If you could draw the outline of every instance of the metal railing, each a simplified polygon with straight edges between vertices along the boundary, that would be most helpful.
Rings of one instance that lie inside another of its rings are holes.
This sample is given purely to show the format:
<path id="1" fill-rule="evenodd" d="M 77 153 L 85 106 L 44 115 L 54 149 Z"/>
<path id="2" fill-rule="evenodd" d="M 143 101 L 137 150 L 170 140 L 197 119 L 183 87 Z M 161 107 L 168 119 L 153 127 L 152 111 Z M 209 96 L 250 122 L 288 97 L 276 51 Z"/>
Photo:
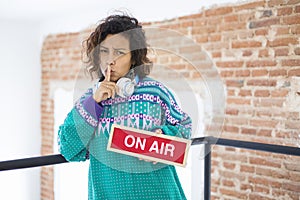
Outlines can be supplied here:
<path id="1" fill-rule="evenodd" d="M 204 200 L 210 200 L 211 171 L 211 146 L 214 145 L 230 146 L 231 147 L 241 148 L 253 150 L 263 151 L 288 155 L 300 156 L 300 148 L 294 147 L 262 143 L 236 140 L 217 138 L 209 136 L 210 137 L 204 137 L 196 138 L 192 139 L 192 145 L 197 145 L 204 144 L 204 149 L 205 156 L 204 161 Z M 19 169 L 35 167 L 58 164 L 68 162 L 61 154 L 56 154 L 54 155 L 42 156 L 36 157 L 13 160 L 5 161 L 0 161 L 0 171 L 3 171 Z"/>
<path id="2" fill-rule="evenodd" d="M 201 138 L 197 138 L 193 139 L 192 145 L 203 144 L 205 145 L 204 150 L 205 155 L 204 164 L 204 199 L 206 200 L 210 200 L 210 196 L 211 174 L 211 145 L 217 145 L 228 146 L 232 147 L 248 149 L 253 150 L 264 151 L 272 153 L 276 153 L 283 154 L 287 155 L 300 156 L 300 148 L 287 146 L 278 145 L 253 142 L 237 140 L 226 139 L 211 137 L 203 137 Z"/>

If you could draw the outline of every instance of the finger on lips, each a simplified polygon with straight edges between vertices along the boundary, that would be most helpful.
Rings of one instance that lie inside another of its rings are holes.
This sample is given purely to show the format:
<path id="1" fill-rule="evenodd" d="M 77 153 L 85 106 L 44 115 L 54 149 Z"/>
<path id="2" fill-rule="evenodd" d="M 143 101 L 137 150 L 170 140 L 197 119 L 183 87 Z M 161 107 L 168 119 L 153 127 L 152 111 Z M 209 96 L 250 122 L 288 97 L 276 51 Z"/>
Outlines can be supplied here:
<path id="1" fill-rule="evenodd" d="M 109 64 L 107 67 L 106 77 L 104 78 L 109 82 L 110 82 L 111 70 L 111 68 Z"/>

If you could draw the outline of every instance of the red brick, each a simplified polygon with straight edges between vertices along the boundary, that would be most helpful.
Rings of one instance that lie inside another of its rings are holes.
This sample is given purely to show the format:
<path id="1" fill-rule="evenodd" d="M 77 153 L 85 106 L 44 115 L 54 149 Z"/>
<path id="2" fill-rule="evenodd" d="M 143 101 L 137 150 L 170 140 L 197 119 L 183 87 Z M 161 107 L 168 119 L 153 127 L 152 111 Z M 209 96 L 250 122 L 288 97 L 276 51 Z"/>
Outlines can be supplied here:
<path id="1" fill-rule="evenodd" d="M 273 113 L 268 109 L 269 110 L 258 110 L 255 112 L 255 116 L 260 117 L 272 117 Z"/>
<path id="2" fill-rule="evenodd" d="M 272 41 L 268 41 L 267 46 L 272 47 L 285 46 L 289 46 L 289 44 L 298 44 L 298 38 L 294 37 L 288 37 L 284 38 L 278 38 Z"/>
<path id="3" fill-rule="evenodd" d="M 223 167 L 227 169 L 233 170 L 236 166 L 236 164 L 228 162 L 223 162 Z"/>
<path id="4" fill-rule="evenodd" d="M 275 57 L 282 56 L 287 56 L 289 53 L 289 49 L 287 48 L 281 48 L 279 49 L 275 49 Z"/>
<path id="5" fill-rule="evenodd" d="M 296 112 L 288 112 L 288 114 L 287 119 L 292 120 L 300 120 L 300 112 L 294 111 Z"/>
<path id="6" fill-rule="evenodd" d="M 179 51 L 179 53 L 186 54 L 191 54 L 195 52 L 200 51 L 200 47 L 196 45 L 182 45 L 178 47 Z M 168 53 L 167 52 L 163 52 L 161 53 L 165 53 L 166 56 L 168 56 Z M 176 49 L 177 51 L 177 48 Z"/>
<path id="7" fill-rule="evenodd" d="M 241 183 L 240 186 L 240 190 L 242 190 L 242 192 L 245 191 L 249 192 L 247 191 L 252 191 L 253 189 L 253 184 L 251 184 L 251 185 L 247 183 L 245 184 Z"/>
<path id="8" fill-rule="evenodd" d="M 227 89 L 227 95 L 230 96 L 235 96 L 235 90 L 233 89 Z"/>
<path id="9" fill-rule="evenodd" d="M 235 191 L 234 187 L 230 188 L 230 186 L 228 189 L 222 188 L 219 189 L 221 194 L 223 195 L 221 196 L 227 196 L 231 197 L 228 199 L 237 199 L 235 198 L 239 199 L 242 199 L 244 196 L 244 194 L 238 193 Z"/>
<path id="10" fill-rule="evenodd" d="M 216 26 L 203 26 L 205 27 L 201 26 L 203 27 L 197 27 L 192 29 L 192 34 L 195 35 L 200 34 L 215 33 L 216 31 Z"/>
<path id="11" fill-rule="evenodd" d="M 258 99 L 260 100 L 254 103 L 256 105 L 254 106 L 269 107 L 282 107 L 284 102 L 286 101 L 283 99 Z"/>
<path id="12" fill-rule="evenodd" d="M 297 15 L 289 16 L 285 16 L 283 19 L 283 24 L 290 25 L 295 24 L 299 24 L 299 20 L 300 16 L 299 14 Z"/>
<path id="13" fill-rule="evenodd" d="M 268 168 L 262 167 L 256 167 L 256 173 L 259 175 L 264 176 L 268 176 L 274 178 L 281 179 L 285 178 L 289 178 L 288 175 L 287 171 L 281 170 L 275 170 L 271 168 L 271 170 L 268 166 Z"/>
<path id="14" fill-rule="evenodd" d="M 294 34 L 300 34 L 300 26 L 298 25 L 296 26 L 291 26 L 291 33 Z"/>
<path id="15" fill-rule="evenodd" d="M 249 159 L 249 163 L 251 164 L 255 164 L 257 165 L 269 167 L 276 168 L 281 168 L 281 161 L 277 160 L 279 161 L 273 161 L 267 158 L 266 158 L 250 157 Z"/>
<path id="16" fill-rule="evenodd" d="M 232 48 L 246 48 L 257 47 L 261 47 L 262 45 L 262 43 L 258 41 L 233 41 L 232 44 Z"/>
<path id="17" fill-rule="evenodd" d="M 220 179 L 219 178 L 217 179 L 212 179 L 212 180 L 211 184 L 214 185 L 220 185 L 221 183 Z M 212 171 L 213 174 L 213 170 L 215 169 L 210 170 Z"/>
<path id="18" fill-rule="evenodd" d="M 300 191 L 300 187 L 299 183 L 293 183 L 285 182 L 285 184 L 284 182 L 282 186 L 283 188 L 284 189 L 295 192 L 299 192 Z"/>
<path id="19" fill-rule="evenodd" d="M 272 130 L 267 130 L 261 129 L 263 130 L 259 130 L 257 133 L 257 136 L 270 137 L 272 136 Z"/>
<path id="20" fill-rule="evenodd" d="M 220 34 L 216 34 L 214 35 L 210 35 L 209 37 L 209 41 L 213 42 L 218 41 L 222 40 L 221 39 L 221 35 Z"/>
<path id="21" fill-rule="evenodd" d="M 177 19 L 181 20 L 185 20 L 196 19 L 203 17 L 203 13 L 198 13 L 189 15 L 185 16 L 182 16 Z"/>
<path id="22" fill-rule="evenodd" d="M 254 193 L 265 194 L 269 194 L 270 193 L 270 189 L 268 187 L 256 186 L 255 186 L 253 190 Z"/>
<path id="23" fill-rule="evenodd" d="M 282 7 L 284 8 L 279 8 L 277 11 L 277 15 L 279 16 L 286 15 L 290 15 L 292 13 L 293 9 L 292 7 Z"/>
<path id="24" fill-rule="evenodd" d="M 251 50 L 244 50 L 242 55 L 246 57 L 247 56 L 251 56 L 253 54 Z"/>
<path id="25" fill-rule="evenodd" d="M 276 76 L 286 76 L 287 74 L 287 70 L 283 69 L 279 69 L 277 70 L 270 70 L 269 74 L 271 77 Z"/>
<path id="26" fill-rule="evenodd" d="M 245 176 L 242 174 L 240 174 L 230 170 L 219 170 L 219 172 L 221 176 L 222 177 L 230 179 L 235 179 L 240 181 L 244 181 L 245 180 Z M 239 160 L 237 161 L 243 162 L 244 158 L 246 157 L 244 156 L 233 154 L 227 155 L 229 154 L 222 154 L 222 158 L 231 160 L 235 161 Z M 242 157 L 243 159 L 241 159 Z"/>
<path id="27" fill-rule="evenodd" d="M 253 79 L 255 80 L 248 80 L 247 83 L 248 86 L 276 86 L 277 83 L 276 80 L 265 80 L 255 79 L 257 80 Z"/>
<path id="28" fill-rule="evenodd" d="M 238 21 L 239 17 L 238 19 L 238 15 L 231 15 L 227 16 L 224 16 L 224 20 L 225 24 L 227 22 L 234 22 Z"/>
<path id="29" fill-rule="evenodd" d="M 222 21 L 222 17 L 220 16 L 216 16 L 218 17 L 210 17 L 208 21 L 207 22 L 208 25 L 212 25 L 217 26 L 215 25 L 219 24 L 220 21 Z"/>
<path id="30" fill-rule="evenodd" d="M 171 65 L 171 68 L 175 70 L 181 70 L 186 68 L 187 67 L 183 64 L 175 64 Z"/>
<path id="31" fill-rule="evenodd" d="M 286 26 L 284 27 L 280 27 L 276 28 L 276 36 L 287 35 L 291 34 L 290 33 L 290 27 Z"/>
<path id="32" fill-rule="evenodd" d="M 225 125 L 223 127 L 223 131 L 225 132 L 234 133 L 238 133 L 239 132 L 239 128 L 235 126 Z"/>
<path id="33" fill-rule="evenodd" d="M 234 71 L 230 71 L 226 70 L 226 72 L 224 69 L 223 72 L 222 70 L 220 74 L 222 78 L 223 77 L 232 77 L 234 73 Z"/>
<path id="34" fill-rule="evenodd" d="M 253 31 L 252 30 L 248 31 L 250 30 L 242 31 L 242 30 L 238 32 L 238 38 L 241 40 L 251 38 L 252 39 L 254 35 Z"/>
<path id="35" fill-rule="evenodd" d="M 298 47 L 294 49 L 295 56 L 296 55 L 300 55 L 300 47 Z"/>
<path id="36" fill-rule="evenodd" d="M 272 7 L 277 6 L 279 6 L 284 4 L 287 2 L 284 0 L 271 0 L 269 1 L 268 2 L 268 6 Z"/>
<path id="37" fill-rule="evenodd" d="M 277 62 L 272 60 L 257 60 L 255 61 L 250 61 L 246 62 L 246 66 L 249 67 L 263 67 L 272 66 L 276 66 L 277 64 Z"/>
<path id="38" fill-rule="evenodd" d="M 288 95 L 289 91 L 286 89 L 279 89 L 272 91 L 271 94 L 272 97 L 284 97 Z"/>
<path id="39" fill-rule="evenodd" d="M 289 172 L 289 180 L 291 181 L 298 182 L 299 184 L 300 180 L 300 173 L 298 172 Z"/>
<path id="40" fill-rule="evenodd" d="M 242 80 L 226 80 L 226 85 L 229 87 L 240 87 L 244 86 L 244 81 Z"/>
<path id="41" fill-rule="evenodd" d="M 252 77 L 264 76 L 268 75 L 268 70 L 261 69 L 263 70 L 252 70 Z"/>
<path id="42" fill-rule="evenodd" d="M 202 78 L 201 73 L 197 72 L 192 72 L 190 76 L 190 78 L 194 79 L 198 79 Z"/>
<path id="43" fill-rule="evenodd" d="M 234 187 L 235 185 L 235 183 L 233 181 L 229 180 L 222 180 L 222 185 L 226 186 L 227 187 Z"/>
<path id="44" fill-rule="evenodd" d="M 237 115 L 239 111 L 237 110 L 239 109 L 227 108 L 226 107 L 226 112 L 224 112 L 228 115 Z"/>
<path id="45" fill-rule="evenodd" d="M 236 148 L 234 147 L 225 147 L 226 152 L 227 151 L 236 152 Z"/>
<path id="46" fill-rule="evenodd" d="M 263 28 L 255 30 L 255 34 L 256 36 L 260 36 L 263 35 L 264 36 L 268 34 L 268 30 L 270 30 L 266 28 Z"/>
<path id="47" fill-rule="evenodd" d="M 196 42 L 200 43 L 204 43 L 208 42 L 208 36 L 207 35 L 205 36 L 201 36 L 203 35 L 199 36 L 197 36 L 199 35 L 195 36 Z"/>
<path id="48" fill-rule="evenodd" d="M 194 26 L 193 25 L 193 21 L 191 20 L 186 20 L 188 21 L 184 21 L 180 22 L 180 27 L 182 28 L 186 28 Z"/>
<path id="49" fill-rule="evenodd" d="M 252 96 L 252 94 L 251 90 L 240 90 L 239 95 L 240 96 Z"/>
<path id="50" fill-rule="evenodd" d="M 273 198 L 267 197 L 268 196 L 255 192 L 257 193 L 250 193 L 249 195 L 249 199 L 262 200 L 275 200 Z"/>
<path id="51" fill-rule="evenodd" d="M 265 3 L 264 1 L 255 1 L 253 2 L 247 3 L 240 5 L 239 5 L 234 8 L 236 12 L 237 11 L 244 10 L 253 9 L 257 9 L 257 7 L 262 7 L 266 4 Z"/>
<path id="52" fill-rule="evenodd" d="M 256 135 L 256 129 L 246 128 L 242 128 L 241 131 L 242 134 Z"/>
<path id="53" fill-rule="evenodd" d="M 254 173 L 255 168 L 253 166 L 241 164 L 240 169 L 241 172 Z"/>
<path id="54" fill-rule="evenodd" d="M 269 51 L 266 49 L 262 49 L 264 50 L 259 50 L 259 57 L 268 57 L 269 55 Z"/>
<path id="55" fill-rule="evenodd" d="M 219 7 L 221 8 L 216 8 L 210 9 L 205 11 L 205 16 L 207 17 L 219 15 L 224 15 L 232 12 L 233 11 L 232 7 Z"/>
<path id="56" fill-rule="evenodd" d="M 296 6 L 295 9 L 295 13 L 300 13 L 300 5 L 298 6 Z"/>
<path id="57" fill-rule="evenodd" d="M 232 34 L 232 32 L 224 32 L 222 35 L 222 40 L 226 42 L 231 42 L 233 40 L 237 40 L 237 34 Z"/>
<path id="58" fill-rule="evenodd" d="M 260 127 L 258 128 L 265 127 L 274 128 L 278 123 L 277 121 L 273 120 L 250 120 L 250 125 L 256 127 Z"/>
<path id="59" fill-rule="evenodd" d="M 216 66 L 222 68 L 239 68 L 243 66 L 243 61 L 223 61 L 221 62 L 216 62 Z"/>
<path id="60" fill-rule="evenodd" d="M 280 24 L 280 18 L 270 18 L 272 19 L 267 19 L 256 21 L 251 21 L 249 24 L 249 28 L 252 29 L 264 27 L 270 27 L 271 25 L 275 25 Z"/>
<path id="61" fill-rule="evenodd" d="M 199 27 L 207 25 L 207 19 L 203 18 L 198 18 L 194 20 L 194 27 Z"/>
<path id="62" fill-rule="evenodd" d="M 227 49 L 229 48 L 229 44 L 226 42 L 210 42 L 212 43 L 208 43 L 204 45 L 202 46 L 204 46 L 206 50 L 210 51 L 214 50 Z"/>
<path id="63" fill-rule="evenodd" d="M 243 125 L 248 124 L 248 120 L 249 122 L 248 118 L 240 118 L 242 117 L 236 118 L 229 118 L 227 117 L 226 119 L 229 123 L 237 125 L 241 125 L 245 126 Z"/>
<path id="64" fill-rule="evenodd" d="M 223 32 L 230 31 L 234 31 L 244 29 L 246 28 L 246 22 L 234 22 L 230 23 L 224 24 L 219 25 L 218 31 Z"/>
<path id="65" fill-rule="evenodd" d="M 250 103 L 251 103 L 249 99 L 239 98 L 227 98 L 227 103 L 230 104 L 245 105 L 250 105 Z"/>
<path id="66" fill-rule="evenodd" d="M 299 4 L 299 0 L 289 0 L 287 3 L 287 5 L 290 5 Z"/>
<path id="67" fill-rule="evenodd" d="M 248 77 L 250 74 L 250 70 L 238 70 L 235 72 L 235 76 L 238 77 Z"/>
<path id="68" fill-rule="evenodd" d="M 287 60 L 282 60 L 282 66 L 300 66 L 300 59 L 289 59 Z"/>
<path id="69" fill-rule="evenodd" d="M 289 161 L 285 161 L 284 163 L 285 169 L 289 170 L 290 171 L 295 171 L 299 173 L 300 171 L 300 165 L 299 164 L 295 162 L 296 163 L 289 163 Z"/>
<path id="70" fill-rule="evenodd" d="M 294 76 L 300 76 L 300 68 L 295 68 L 297 69 L 292 69 L 288 71 L 288 75 L 289 77 Z"/>
<path id="71" fill-rule="evenodd" d="M 222 52 L 212 52 L 211 54 L 213 58 L 220 58 L 222 54 L 220 53 Z"/>
<path id="72" fill-rule="evenodd" d="M 292 129 L 299 130 L 300 129 L 300 125 L 299 121 L 294 121 L 288 120 L 290 121 L 286 121 L 285 124 L 285 128 L 288 129 Z"/>
<path id="73" fill-rule="evenodd" d="M 268 90 L 257 90 L 254 92 L 254 96 L 259 97 L 269 97 L 270 95 L 270 91 Z"/>

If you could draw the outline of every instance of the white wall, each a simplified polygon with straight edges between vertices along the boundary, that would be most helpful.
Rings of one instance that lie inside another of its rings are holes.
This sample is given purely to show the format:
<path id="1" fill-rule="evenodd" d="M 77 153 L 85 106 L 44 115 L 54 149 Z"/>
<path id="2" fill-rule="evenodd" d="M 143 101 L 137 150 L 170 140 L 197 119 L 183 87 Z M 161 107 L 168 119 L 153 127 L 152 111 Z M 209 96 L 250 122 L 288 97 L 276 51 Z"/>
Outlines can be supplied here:
<path id="1" fill-rule="evenodd" d="M 40 129 L 40 71 L 40 51 L 38 41 L 38 24 L 25 21 L 17 21 L 1 20 L 0 25 L 1 29 L 0 34 L 0 80 L 1 96 L 0 101 L 1 109 L 0 116 L 1 120 L 0 133 L 0 161 L 40 155 L 41 138 Z M 5 172 L 0 172 L 0 199 L 26 200 L 39 199 L 39 168 L 29 169 Z"/>
<path id="2" fill-rule="evenodd" d="M 54 166 L 54 196 L 55 200 L 64 200 L 68 199 L 75 200 L 80 200 L 87 199 L 88 195 L 88 173 L 89 161 L 84 162 L 75 162 L 60 164 Z M 54 96 L 54 102 L 55 106 L 54 110 L 55 120 L 54 122 L 55 126 L 55 132 L 57 133 L 59 126 L 63 123 L 66 116 L 69 113 L 73 106 L 74 95 L 73 94 L 72 83 L 64 83 L 69 86 L 66 88 L 64 87 L 53 90 Z M 57 142 L 54 145 L 54 152 L 59 154 Z M 54 134 L 54 141 L 57 141 L 57 134 Z M 78 181 L 74 182 L 74 176 Z M 72 185 L 72 187 L 69 186 Z"/>
<path id="3" fill-rule="evenodd" d="M 72 32 L 81 30 L 103 18 L 114 9 L 126 8 L 141 21 L 153 21 L 166 19 L 198 12 L 203 6 L 207 7 L 217 3 L 235 2 L 238 0 L 212 0 L 208 2 L 204 1 L 192 0 L 177 2 L 176 6 L 169 6 L 174 1 L 160 1 L 156 0 L 150 1 L 106 1 L 106 2 L 95 0 L 92 5 L 87 2 L 84 6 L 80 5 L 74 6 L 75 2 L 65 1 L 42 1 L 32 0 L 26 1 L 12 0 L 8 2 L 4 1 L 0 2 L 0 77 L 0 85 L 2 94 L 0 100 L 1 109 L 0 116 L 2 122 L 0 128 L 0 161 L 33 156 L 40 155 L 41 138 L 40 119 L 40 97 L 41 79 L 40 52 L 43 39 L 50 33 L 65 32 Z M 25 200 L 40 199 L 40 168 L 33 168 L 4 172 L 0 172 L 0 199 Z"/>

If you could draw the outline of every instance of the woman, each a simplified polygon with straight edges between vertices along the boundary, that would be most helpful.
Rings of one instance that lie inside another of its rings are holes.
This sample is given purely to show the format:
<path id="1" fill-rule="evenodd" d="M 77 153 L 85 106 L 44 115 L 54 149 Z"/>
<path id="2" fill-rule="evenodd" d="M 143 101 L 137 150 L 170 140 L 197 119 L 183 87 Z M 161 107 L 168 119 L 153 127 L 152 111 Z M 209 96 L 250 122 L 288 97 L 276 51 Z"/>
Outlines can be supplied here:
<path id="1" fill-rule="evenodd" d="M 189 116 L 182 112 L 169 90 L 162 84 L 148 77 L 152 63 L 147 57 L 147 48 L 145 34 L 137 19 L 124 15 L 112 15 L 103 20 L 100 24 L 85 42 L 86 46 L 87 62 L 91 67 L 87 69 L 92 76 L 98 74 L 99 82 L 94 89 L 89 89 L 77 102 L 60 127 L 58 135 L 61 154 L 69 161 L 81 161 L 90 160 L 89 175 L 89 199 L 118 199 L 122 200 L 147 199 L 186 199 L 175 170 L 174 166 L 151 162 L 112 152 L 106 150 L 111 124 L 117 124 L 150 131 L 154 131 L 159 134 L 163 134 L 186 138 L 191 138 L 191 121 Z"/>

